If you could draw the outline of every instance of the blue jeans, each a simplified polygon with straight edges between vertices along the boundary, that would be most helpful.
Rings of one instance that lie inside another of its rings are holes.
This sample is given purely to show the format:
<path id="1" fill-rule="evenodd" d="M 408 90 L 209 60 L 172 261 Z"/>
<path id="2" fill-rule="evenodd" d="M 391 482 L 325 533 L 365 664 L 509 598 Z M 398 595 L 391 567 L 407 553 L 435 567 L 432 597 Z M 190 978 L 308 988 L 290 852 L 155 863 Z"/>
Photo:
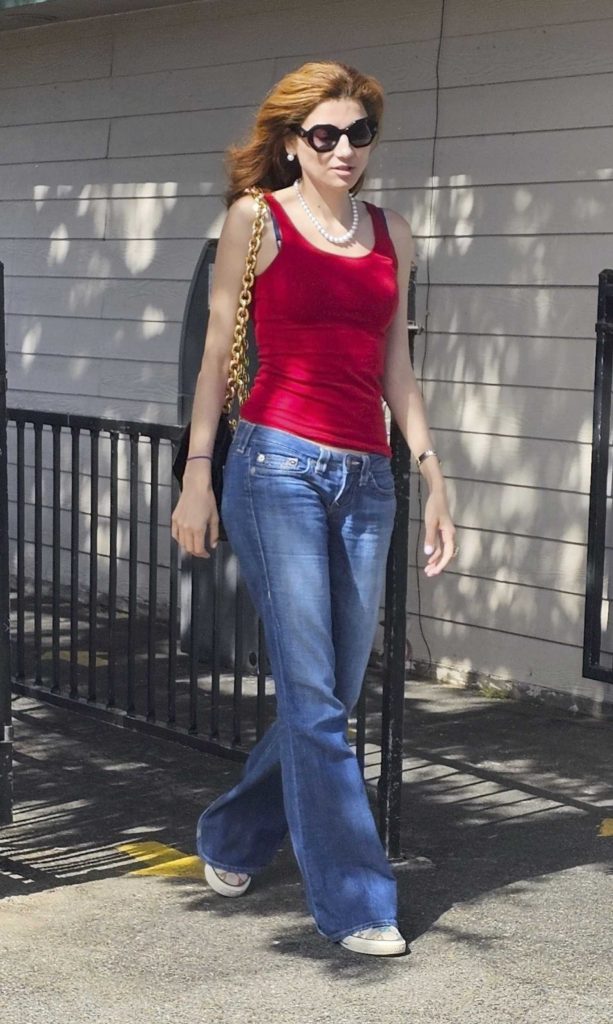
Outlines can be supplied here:
<path id="1" fill-rule="evenodd" d="M 356 757 L 347 740 L 348 715 L 357 703 L 375 634 L 396 505 L 390 461 L 385 455 L 342 453 L 286 432 L 240 420 L 226 462 L 221 515 L 256 610 L 262 619 L 275 684 L 277 719 L 249 754 L 241 781 L 207 808 L 198 821 L 198 854 L 215 868 L 254 875 L 269 865 L 288 830 L 304 883 L 308 905 L 319 932 L 336 942 L 357 929 L 396 923 L 396 882 L 379 838 Z"/>

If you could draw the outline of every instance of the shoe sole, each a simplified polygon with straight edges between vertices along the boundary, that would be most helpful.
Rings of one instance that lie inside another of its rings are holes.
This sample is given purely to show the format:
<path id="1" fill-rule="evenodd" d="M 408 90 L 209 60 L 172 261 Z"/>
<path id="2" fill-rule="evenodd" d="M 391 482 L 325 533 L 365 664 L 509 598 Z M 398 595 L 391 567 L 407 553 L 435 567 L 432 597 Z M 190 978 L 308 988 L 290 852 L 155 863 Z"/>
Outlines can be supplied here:
<path id="1" fill-rule="evenodd" d="M 381 956 L 396 956 L 401 955 L 407 951 L 407 945 L 405 939 L 384 940 L 386 939 L 366 939 L 352 936 L 348 936 L 340 941 L 340 945 L 353 952 Z"/>
<path id="2" fill-rule="evenodd" d="M 248 878 L 246 882 L 241 885 L 231 885 L 223 881 L 209 864 L 205 863 L 204 868 L 204 873 L 206 881 L 211 888 L 219 894 L 231 898 L 239 897 L 244 894 L 248 888 L 251 882 L 251 877 Z"/>

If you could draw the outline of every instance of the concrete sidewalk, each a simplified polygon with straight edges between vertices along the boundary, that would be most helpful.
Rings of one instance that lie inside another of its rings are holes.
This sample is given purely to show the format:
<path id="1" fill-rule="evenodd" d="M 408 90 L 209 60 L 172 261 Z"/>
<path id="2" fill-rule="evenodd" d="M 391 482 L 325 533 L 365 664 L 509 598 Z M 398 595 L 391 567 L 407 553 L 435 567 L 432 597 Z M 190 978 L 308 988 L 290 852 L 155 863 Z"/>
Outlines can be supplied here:
<path id="1" fill-rule="evenodd" d="M 127 732 L 23 698 L 15 700 L 16 752 L 16 823 L 0 832 L 0 1006 L 3 1024 L 167 1024 L 281 1024 L 409 1021 L 413 1024 L 609 1024 L 613 1018 L 612 938 L 613 934 L 613 793 L 612 724 L 523 703 L 490 699 L 438 684 L 411 682 L 408 696 L 403 836 L 408 861 L 398 869 L 401 927 L 411 943 L 412 955 L 390 961 L 352 954 L 318 936 L 306 911 L 299 874 L 288 848 L 240 901 L 227 901 L 206 889 L 194 851 L 194 825 L 201 808 L 238 778 L 240 766 L 174 745 Z"/>

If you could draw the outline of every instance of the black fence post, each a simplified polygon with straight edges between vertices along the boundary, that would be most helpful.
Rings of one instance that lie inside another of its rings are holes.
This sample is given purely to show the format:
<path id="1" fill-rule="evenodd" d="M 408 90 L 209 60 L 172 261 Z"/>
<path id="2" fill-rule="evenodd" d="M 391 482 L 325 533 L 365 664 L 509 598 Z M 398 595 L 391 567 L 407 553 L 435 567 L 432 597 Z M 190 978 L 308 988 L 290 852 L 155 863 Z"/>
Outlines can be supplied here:
<path id="1" fill-rule="evenodd" d="M 8 531 L 7 425 L 6 392 L 5 322 L 4 315 L 4 267 L 0 262 L 0 825 L 12 822 L 12 724 L 11 701 L 10 638 L 9 554 Z"/>
<path id="2" fill-rule="evenodd" d="M 583 676 L 613 682 L 613 670 L 601 665 L 601 610 L 603 594 L 607 515 L 607 482 L 608 478 L 613 370 L 613 270 L 605 269 L 599 275 L 597 310 L 591 474 L 587 553 L 583 662 Z"/>
<path id="3" fill-rule="evenodd" d="M 392 860 L 402 860 L 400 830 L 406 665 L 406 608 L 408 584 L 408 557 L 410 482 L 410 451 L 396 423 L 392 421 L 391 430 L 392 466 L 396 484 L 397 511 L 387 563 L 385 597 L 383 673 L 382 686 L 381 771 L 378 787 L 379 831 L 387 856 Z M 409 331 L 408 341 L 412 360 L 414 335 L 420 330 L 415 322 L 415 299 L 416 269 L 413 265 L 410 276 L 408 301 Z"/>

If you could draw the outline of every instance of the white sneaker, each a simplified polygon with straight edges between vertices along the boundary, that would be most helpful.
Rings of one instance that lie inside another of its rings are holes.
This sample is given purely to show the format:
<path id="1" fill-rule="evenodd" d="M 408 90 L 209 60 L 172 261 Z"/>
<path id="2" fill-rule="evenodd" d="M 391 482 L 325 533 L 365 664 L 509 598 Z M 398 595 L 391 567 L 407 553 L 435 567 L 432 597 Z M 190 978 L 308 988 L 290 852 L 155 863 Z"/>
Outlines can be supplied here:
<path id="1" fill-rule="evenodd" d="M 391 925 L 368 928 L 351 934 L 339 941 L 342 946 L 354 952 L 383 956 L 399 955 L 406 952 L 406 942 L 397 928 Z"/>
<path id="2" fill-rule="evenodd" d="M 229 897 L 237 897 L 242 895 L 248 888 L 251 882 L 251 876 L 247 874 L 238 873 L 214 868 L 206 862 L 204 868 L 205 878 L 210 887 L 214 889 L 218 894 Z"/>

